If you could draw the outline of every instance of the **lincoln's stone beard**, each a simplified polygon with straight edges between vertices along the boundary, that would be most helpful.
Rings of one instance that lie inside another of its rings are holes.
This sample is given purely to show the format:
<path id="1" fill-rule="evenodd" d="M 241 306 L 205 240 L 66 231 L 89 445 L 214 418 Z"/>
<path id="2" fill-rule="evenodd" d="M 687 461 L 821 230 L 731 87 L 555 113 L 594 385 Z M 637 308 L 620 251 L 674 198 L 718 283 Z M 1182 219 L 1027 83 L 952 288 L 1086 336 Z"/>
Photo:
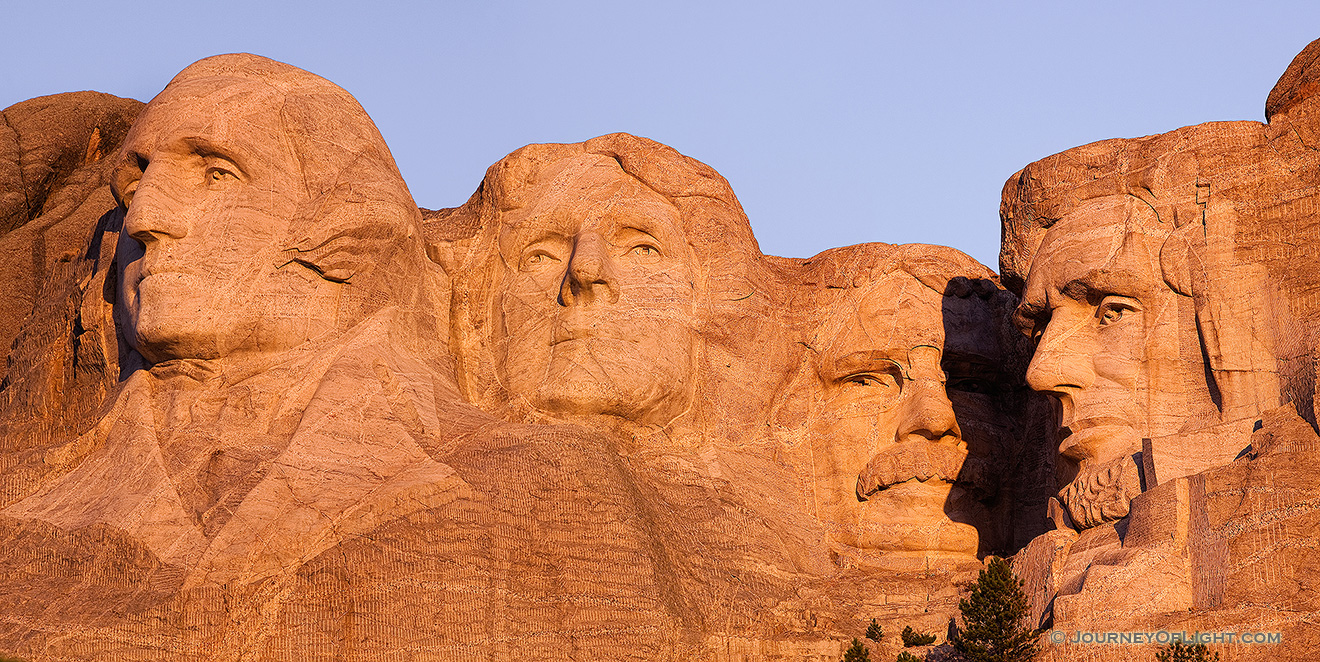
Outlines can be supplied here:
<path id="1" fill-rule="evenodd" d="M 1131 500 L 1141 492 L 1139 473 L 1140 470 L 1131 457 L 1126 455 L 1103 462 L 1086 464 L 1079 473 L 1059 494 L 1074 525 L 1081 529 L 1085 529 L 1124 518 L 1128 515 Z"/>

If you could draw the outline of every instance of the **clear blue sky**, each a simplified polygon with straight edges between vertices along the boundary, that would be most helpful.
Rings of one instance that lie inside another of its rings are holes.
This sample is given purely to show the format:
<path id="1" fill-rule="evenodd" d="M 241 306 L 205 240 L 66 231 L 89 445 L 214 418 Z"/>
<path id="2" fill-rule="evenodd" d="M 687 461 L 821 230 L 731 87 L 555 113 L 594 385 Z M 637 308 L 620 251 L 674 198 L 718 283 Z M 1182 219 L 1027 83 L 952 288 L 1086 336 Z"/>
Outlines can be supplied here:
<path id="1" fill-rule="evenodd" d="M 651 137 L 713 166 L 732 182 L 767 253 L 803 257 L 833 246 L 868 241 L 940 243 L 953 246 L 992 266 L 997 265 L 999 190 L 1007 177 L 1033 159 L 1098 139 L 1149 134 L 1210 120 L 1261 119 L 1266 94 L 1295 54 L 1320 34 L 1319 2 L 936 2 L 542 2 L 330 2 L 106 2 L 6 1 L 0 107 L 40 95 L 88 88 L 147 101 L 189 62 L 218 52 L 249 51 L 288 62 L 333 80 L 357 96 L 383 132 L 420 206 L 435 208 L 459 205 L 473 192 L 487 166 L 527 142 L 573 142 L 620 130 Z"/>

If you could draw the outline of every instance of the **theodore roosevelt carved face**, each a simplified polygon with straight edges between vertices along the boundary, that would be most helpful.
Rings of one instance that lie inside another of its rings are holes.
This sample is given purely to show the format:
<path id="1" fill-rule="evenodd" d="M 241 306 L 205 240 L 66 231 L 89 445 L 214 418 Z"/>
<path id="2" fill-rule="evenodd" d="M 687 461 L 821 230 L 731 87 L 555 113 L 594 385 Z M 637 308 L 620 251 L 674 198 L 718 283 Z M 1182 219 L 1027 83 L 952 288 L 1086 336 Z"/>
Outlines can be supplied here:
<path id="1" fill-rule="evenodd" d="M 847 548 L 896 555 L 973 557 L 984 541 L 977 527 L 988 532 L 994 527 L 983 501 L 994 496 L 997 489 L 985 468 L 986 457 L 1003 444 L 1003 415 L 993 400 L 1004 356 L 995 333 L 995 314 L 985 297 L 999 291 L 988 281 L 959 280 L 958 295 L 945 292 L 948 278 L 938 279 L 939 291 L 903 270 L 892 270 L 857 287 L 844 289 L 824 312 L 816 339 L 816 394 L 810 422 L 817 505 L 834 541 Z M 969 283 L 982 282 L 977 294 Z"/>

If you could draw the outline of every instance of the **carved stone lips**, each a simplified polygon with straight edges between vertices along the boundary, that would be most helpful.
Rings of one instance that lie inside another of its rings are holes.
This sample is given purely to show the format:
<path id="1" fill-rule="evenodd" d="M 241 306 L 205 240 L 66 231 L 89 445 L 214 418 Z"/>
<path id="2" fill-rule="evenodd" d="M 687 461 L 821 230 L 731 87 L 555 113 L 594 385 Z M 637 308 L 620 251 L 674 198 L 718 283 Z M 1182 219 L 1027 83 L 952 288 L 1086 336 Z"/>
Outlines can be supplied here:
<path id="1" fill-rule="evenodd" d="M 195 275 L 195 273 L 185 268 L 168 265 L 164 265 L 157 262 L 151 263 L 144 263 L 139 270 L 137 281 L 140 282 L 152 276 L 156 276 L 168 274 L 179 276 L 188 276 Z"/>

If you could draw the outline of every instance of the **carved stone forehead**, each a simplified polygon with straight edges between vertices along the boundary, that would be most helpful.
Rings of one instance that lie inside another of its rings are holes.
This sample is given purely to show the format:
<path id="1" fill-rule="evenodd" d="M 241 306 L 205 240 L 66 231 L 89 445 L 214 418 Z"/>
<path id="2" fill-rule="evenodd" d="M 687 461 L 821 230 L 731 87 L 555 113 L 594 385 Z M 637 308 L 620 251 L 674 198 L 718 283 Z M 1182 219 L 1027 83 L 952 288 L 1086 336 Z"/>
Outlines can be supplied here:
<path id="1" fill-rule="evenodd" d="M 1158 248 L 1170 230 L 1149 204 L 1131 195 L 1116 195 L 1088 200 L 1079 204 L 1047 231 L 1033 260 L 1024 299 L 1032 302 L 1043 301 L 1047 291 L 1060 292 L 1075 284 L 1110 291 L 1120 282 L 1125 289 L 1144 292 L 1159 284 Z"/>
<path id="2" fill-rule="evenodd" d="M 515 207 L 507 209 L 501 220 L 506 223 L 515 223 L 528 216 L 550 213 L 556 210 L 581 210 L 610 201 L 629 200 L 641 205 L 657 205 L 672 213 L 677 209 L 668 200 L 622 169 L 616 160 L 596 154 L 583 154 L 553 162 L 548 165 L 527 182 L 526 188 L 510 201 Z"/>
<path id="3" fill-rule="evenodd" d="M 135 123 L 125 143 L 128 150 L 145 156 L 169 141 L 193 141 L 205 148 L 224 152 L 230 157 L 259 159 L 269 163 L 273 161 L 287 168 L 297 168 L 281 114 L 285 94 L 262 82 L 232 78 L 205 78 L 173 84 L 151 101 Z"/>
<path id="4" fill-rule="evenodd" d="M 389 218 L 389 225 L 417 223 L 414 203 L 388 148 L 369 115 L 348 92 L 319 76 L 284 63 L 249 54 L 229 54 L 203 59 L 181 71 L 149 105 L 132 130 L 140 143 L 192 131 L 204 137 L 224 139 L 277 167 L 295 168 L 302 181 L 306 197 L 330 196 L 316 209 L 306 211 L 308 216 L 318 216 L 331 206 L 368 204 L 393 208 L 387 215 L 374 211 L 366 215 L 379 219 Z M 132 134 L 125 145 L 134 150 Z"/>
<path id="5" fill-rule="evenodd" d="M 522 205 L 499 213 L 501 251 L 507 252 L 547 231 L 570 237 L 587 228 L 610 234 L 624 226 L 645 232 L 667 243 L 666 250 L 675 250 L 683 240 L 679 209 L 669 200 L 623 170 L 615 160 L 597 155 L 586 154 L 557 163 L 550 178 L 541 178 L 528 185 L 532 190 L 519 196 Z"/>
<path id="6" fill-rule="evenodd" d="M 844 290 L 827 310 L 819 342 L 826 353 L 837 356 L 859 351 L 879 350 L 896 352 L 902 355 L 892 358 L 905 360 L 907 350 L 920 346 L 942 347 L 944 340 L 943 320 L 941 302 L 944 297 L 905 271 L 893 271 L 860 286 Z"/>

